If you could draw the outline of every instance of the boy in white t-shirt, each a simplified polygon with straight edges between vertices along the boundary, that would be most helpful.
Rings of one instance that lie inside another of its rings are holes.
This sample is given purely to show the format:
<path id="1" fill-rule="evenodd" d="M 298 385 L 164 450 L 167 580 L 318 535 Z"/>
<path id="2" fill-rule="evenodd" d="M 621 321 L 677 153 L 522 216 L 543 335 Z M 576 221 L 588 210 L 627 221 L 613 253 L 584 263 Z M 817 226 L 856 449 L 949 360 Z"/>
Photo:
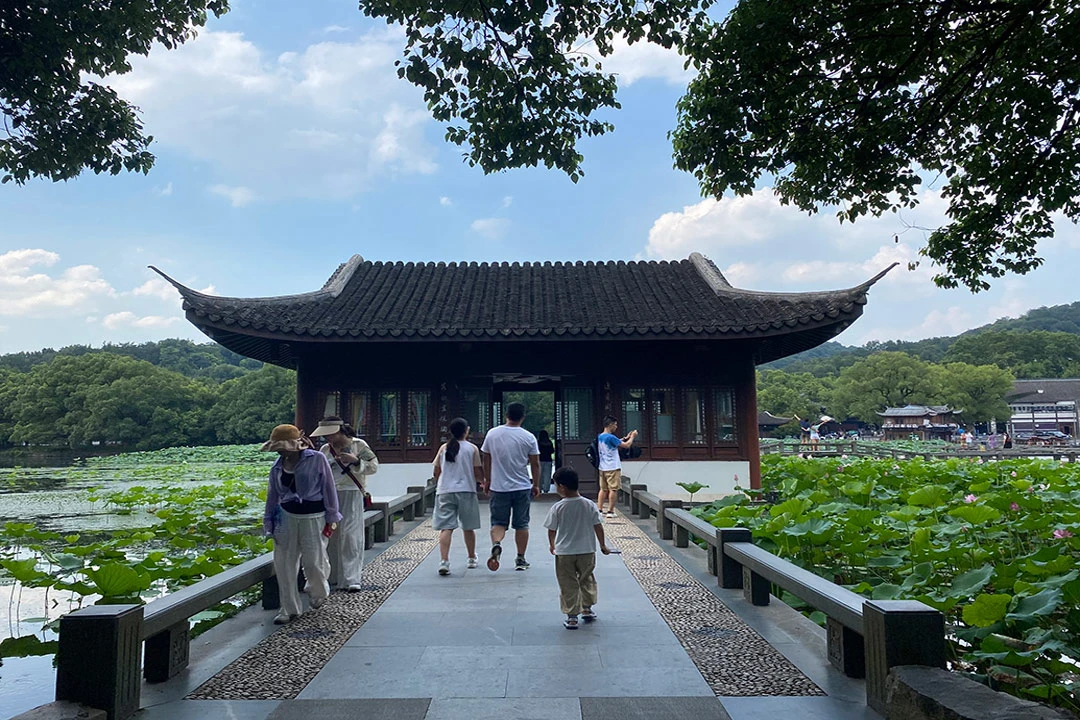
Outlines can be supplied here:
<path id="1" fill-rule="evenodd" d="M 556 471 L 552 479 L 562 499 L 551 508 L 544 524 L 548 531 L 550 553 L 555 555 L 556 576 L 560 589 L 561 611 L 567 615 L 563 625 L 568 629 L 577 629 L 580 615 L 584 623 L 593 621 L 597 618 L 592 608 L 597 601 L 597 586 L 594 574 L 597 540 L 601 551 L 605 556 L 611 552 L 606 545 L 601 514 L 595 503 L 579 494 L 579 478 L 577 472 L 568 466 Z"/>

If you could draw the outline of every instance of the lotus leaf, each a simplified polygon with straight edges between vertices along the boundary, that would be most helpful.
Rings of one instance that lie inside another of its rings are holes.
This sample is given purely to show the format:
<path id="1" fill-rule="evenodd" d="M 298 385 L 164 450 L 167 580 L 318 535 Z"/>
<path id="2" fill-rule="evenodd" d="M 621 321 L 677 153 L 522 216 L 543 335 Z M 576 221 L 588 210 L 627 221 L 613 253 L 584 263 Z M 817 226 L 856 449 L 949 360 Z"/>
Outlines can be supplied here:
<path id="1" fill-rule="evenodd" d="M 43 642 L 33 634 L 16 638 L 9 637 L 0 642 L 0 658 L 16 658 L 51 655 L 55 653 L 58 646 L 58 641 L 49 641 Z"/>
<path id="2" fill-rule="evenodd" d="M 968 504 L 951 509 L 948 514 L 951 516 L 959 518 L 974 525 L 981 525 L 1001 518 L 1001 513 L 997 510 L 991 507 L 984 505 Z"/>
<path id="3" fill-rule="evenodd" d="M 985 566 L 964 573 L 954 578 L 951 584 L 951 594 L 961 597 L 969 597 L 982 590 L 989 582 L 994 573 L 994 568 L 990 566 Z"/>
<path id="4" fill-rule="evenodd" d="M 950 498 L 953 497 L 953 492 L 948 488 L 938 485 L 927 485 L 913 492 L 907 499 L 908 504 L 912 505 L 935 508 L 939 508 L 945 506 Z"/>
<path id="5" fill-rule="evenodd" d="M 1062 593 L 1060 589 L 1050 588 L 1030 596 L 1020 598 L 1014 610 L 1007 615 L 1008 619 L 1023 622 L 1032 622 L 1039 616 L 1049 615 L 1057 609 L 1062 599 Z"/>
<path id="6" fill-rule="evenodd" d="M 991 626 L 1005 618 L 1008 606 L 1012 600 L 1012 596 L 1005 594 L 979 594 L 973 602 L 964 606 L 962 612 L 964 622 L 975 627 L 984 628 Z"/>
<path id="7" fill-rule="evenodd" d="M 96 569 L 83 570 L 83 572 L 94 585 L 99 593 L 105 597 L 126 597 L 147 589 L 152 585 L 152 578 L 148 575 L 141 574 L 132 568 L 115 563 L 103 565 Z"/>

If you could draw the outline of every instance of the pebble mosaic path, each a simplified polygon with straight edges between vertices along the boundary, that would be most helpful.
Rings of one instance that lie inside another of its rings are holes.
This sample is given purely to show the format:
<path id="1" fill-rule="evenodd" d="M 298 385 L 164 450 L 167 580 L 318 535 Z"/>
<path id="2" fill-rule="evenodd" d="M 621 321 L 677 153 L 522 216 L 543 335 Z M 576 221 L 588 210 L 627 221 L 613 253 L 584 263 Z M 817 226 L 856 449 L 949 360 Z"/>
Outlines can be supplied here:
<path id="1" fill-rule="evenodd" d="M 436 546 L 438 535 L 429 518 L 367 564 L 364 569 L 364 590 L 356 593 L 334 592 L 320 609 L 309 611 L 268 637 L 227 666 L 219 673 L 188 695 L 186 699 L 221 700 L 285 700 L 295 698 L 344 644 L 371 616 Z"/>
<path id="2" fill-rule="evenodd" d="M 604 524 L 607 535 L 620 550 L 626 566 L 677 638 L 716 695 L 721 697 L 778 696 L 824 696 L 824 692 L 751 628 L 746 625 L 712 593 L 693 577 L 673 558 L 661 549 L 643 530 L 620 514 L 617 519 L 610 519 Z"/>

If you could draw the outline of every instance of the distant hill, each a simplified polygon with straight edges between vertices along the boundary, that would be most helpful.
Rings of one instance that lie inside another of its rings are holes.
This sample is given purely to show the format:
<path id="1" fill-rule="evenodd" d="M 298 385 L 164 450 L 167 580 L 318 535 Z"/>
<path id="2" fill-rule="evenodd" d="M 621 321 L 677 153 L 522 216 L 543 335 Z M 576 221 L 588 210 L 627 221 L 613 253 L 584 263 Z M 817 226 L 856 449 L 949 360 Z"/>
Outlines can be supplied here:
<path id="1" fill-rule="evenodd" d="M 807 372 L 819 377 L 836 375 L 844 368 L 873 353 L 883 351 L 895 351 L 904 352 L 929 362 L 939 363 L 947 359 L 947 354 L 957 340 L 987 333 L 1026 333 L 1039 332 L 1064 333 L 1080 336 L 1080 301 L 1072 304 L 1035 308 L 1019 318 L 1004 318 L 968 331 L 956 336 L 931 338 L 918 341 L 872 341 L 862 346 L 848 346 L 835 342 L 829 342 L 805 352 L 764 365 L 761 369 L 776 369 L 791 373 Z"/>
<path id="2" fill-rule="evenodd" d="M 36 365 L 50 362 L 57 357 L 74 357 L 103 352 L 130 357 L 148 362 L 164 369 L 179 373 L 187 377 L 220 382 L 247 374 L 262 367 L 263 363 L 242 356 L 212 342 L 199 344 L 184 339 L 167 339 L 156 342 L 112 344 L 108 343 L 99 348 L 82 345 L 69 346 L 56 350 L 50 348 L 38 351 L 13 353 L 0 356 L 0 367 L 20 372 L 27 372 Z"/>

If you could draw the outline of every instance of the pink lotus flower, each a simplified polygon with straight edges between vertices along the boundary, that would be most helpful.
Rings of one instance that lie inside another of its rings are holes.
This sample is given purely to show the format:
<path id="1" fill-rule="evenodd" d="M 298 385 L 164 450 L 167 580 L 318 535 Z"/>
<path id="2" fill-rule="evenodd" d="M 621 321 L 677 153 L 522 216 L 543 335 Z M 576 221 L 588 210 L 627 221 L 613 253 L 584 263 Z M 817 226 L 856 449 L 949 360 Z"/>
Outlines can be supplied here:
<path id="1" fill-rule="evenodd" d="M 1017 477 L 1017 473 L 1016 471 L 1012 471 L 1011 473 L 1011 477 Z"/>
<path id="2" fill-rule="evenodd" d="M 973 503 L 977 501 L 977 496 L 973 494 L 968 495 L 964 497 L 964 502 L 967 503 Z"/>
<path id="3" fill-rule="evenodd" d="M 1020 506 L 1015 502 L 1010 503 L 1010 510 L 1015 512 L 1020 510 Z"/>
<path id="4" fill-rule="evenodd" d="M 843 472 L 845 468 L 844 464 L 837 467 L 838 472 Z"/>
<path id="5" fill-rule="evenodd" d="M 849 458 L 848 457 L 846 454 L 842 454 L 841 457 L 841 459 L 845 460 Z"/>
<path id="6" fill-rule="evenodd" d="M 1066 529 L 1057 529 L 1053 531 L 1053 539 L 1063 539 L 1073 537 L 1073 533 Z"/>

